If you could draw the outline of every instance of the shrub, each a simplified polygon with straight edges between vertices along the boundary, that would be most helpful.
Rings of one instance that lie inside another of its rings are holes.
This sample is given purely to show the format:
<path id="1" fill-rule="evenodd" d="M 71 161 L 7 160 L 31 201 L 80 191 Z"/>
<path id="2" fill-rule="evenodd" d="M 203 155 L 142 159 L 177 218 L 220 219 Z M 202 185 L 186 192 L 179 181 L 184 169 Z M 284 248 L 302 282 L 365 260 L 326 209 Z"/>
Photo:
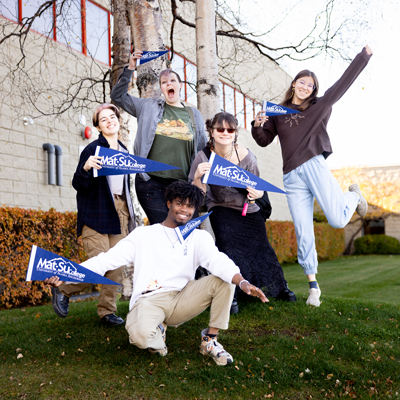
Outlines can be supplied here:
<path id="1" fill-rule="evenodd" d="M 47 302 L 50 296 L 50 288 L 41 282 L 26 282 L 25 279 L 31 248 L 33 244 L 79 263 L 87 259 L 81 239 L 76 237 L 76 228 L 77 214 L 73 212 L 58 212 L 53 209 L 46 211 L 6 207 L 0 207 L 0 308 L 10 308 L 14 306 L 38 305 Z"/>
<path id="2" fill-rule="evenodd" d="M 366 235 L 360 238 L 359 238 L 354 241 L 355 251 L 356 254 L 400 254 L 400 242 L 395 238 L 389 236 L 383 235 Z"/>
<path id="3" fill-rule="evenodd" d="M 273 221 L 267 220 L 266 225 L 268 238 L 277 255 L 279 262 L 293 263 L 297 261 L 297 244 L 294 226 L 293 222 L 289 221 Z M 316 241 L 316 247 L 319 261 L 323 261 L 333 259 L 343 253 L 345 246 L 343 229 L 334 229 L 327 223 L 314 223 L 314 230 Z"/>

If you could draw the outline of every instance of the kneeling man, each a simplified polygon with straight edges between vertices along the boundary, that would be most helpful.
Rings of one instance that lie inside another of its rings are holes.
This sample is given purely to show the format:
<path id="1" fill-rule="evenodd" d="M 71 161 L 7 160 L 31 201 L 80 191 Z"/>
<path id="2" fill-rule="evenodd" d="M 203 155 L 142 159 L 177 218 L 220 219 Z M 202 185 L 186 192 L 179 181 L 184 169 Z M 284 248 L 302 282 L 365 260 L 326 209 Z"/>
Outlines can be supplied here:
<path id="1" fill-rule="evenodd" d="M 165 343 L 167 326 L 179 325 L 193 318 L 211 306 L 209 328 L 203 329 L 200 350 L 201 354 L 211 356 L 218 365 L 225 365 L 233 362 L 233 358 L 217 340 L 218 329 L 228 329 L 230 310 L 236 284 L 249 295 L 257 297 L 264 303 L 268 301 L 262 291 L 243 279 L 239 269 L 225 254 L 218 251 L 210 234 L 203 230 L 194 230 L 181 245 L 174 228 L 187 224 L 204 200 L 204 193 L 197 187 L 186 182 L 178 181 L 168 187 L 165 194 L 169 211 L 167 218 L 163 223 L 137 228 L 124 239 L 108 251 L 81 263 L 84 267 L 103 275 L 108 271 L 116 269 L 131 262 L 135 265 L 134 273 L 133 292 L 130 302 L 130 311 L 127 316 L 126 325 L 130 342 L 138 347 L 164 356 L 168 353 Z M 53 308 L 65 308 L 63 295 L 57 290 L 61 283 L 56 276 L 44 281 L 53 286 Z M 196 270 L 201 265 L 213 274 L 198 280 L 194 280 Z"/>

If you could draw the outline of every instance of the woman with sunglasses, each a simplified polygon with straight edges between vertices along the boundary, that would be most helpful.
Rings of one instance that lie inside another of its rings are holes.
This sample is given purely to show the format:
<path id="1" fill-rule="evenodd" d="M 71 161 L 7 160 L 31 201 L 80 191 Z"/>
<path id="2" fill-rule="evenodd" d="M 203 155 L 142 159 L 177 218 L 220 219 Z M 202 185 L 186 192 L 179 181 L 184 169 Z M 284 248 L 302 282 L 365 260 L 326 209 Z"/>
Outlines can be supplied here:
<path id="1" fill-rule="evenodd" d="M 330 141 L 326 128 L 332 111 L 332 106 L 342 97 L 365 67 L 372 55 L 372 49 L 366 45 L 352 62 L 338 81 L 326 91 L 322 97 L 317 97 L 319 87 L 317 78 L 314 73 L 308 70 L 300 71 L 291 83 L 281 104 L 301 112 L 296 114 L 268 117 L 258 112 L 252 128 L 252 136 L 261 147 L 269 145 L 278 135 L 282 151 L 283 161 L 283 179 L 289 207 L 295 227 L 298 247 L 298 260 L 309 280 L 309 296 L 306 303 L 319 307 L 321 291 L 316 280 L 316 276 L 318 264 L 313 225 L 313 206 L 315 197 L 324 212 L 330 225 L 335 228 L 343 228 L 350 220 L 355 210 L 362 218 L 367 213 L 368 205 L 357 184 L 351 184 L 348 192 L 344 193 L 330 171 L 325 159 L 332 153 Z"/>
<path id="2" fill-rule="evenodd" d="M 259 177 L 259 171 L 255 155 L 248 149 L 237 144 L 238 128 L 237 118 L 228 113 L 222 112 L 215 115 L 214 118 L 206 121 L 206 128 L 209 134 L 209 140 L 206 147 L 198 153 L 191 167 L 189 179 L 206 193 L 206 206 L 208 211 L 212 211 L 210 221 L 215 235 L 217 248 L 229 256 L 239 267 L 244 278 L 252 284 L 263 290 L 266 295 L 288 301 L 297 301 L 294 293 L 289 290 L 281 267 L 274 251 L 270 245 L 266 234 L 265 221 L 258 206 L 253 201 L 263 196 L 264 192 L 247 187 L 247 195 L 237 188 L 203 184 L 201 180 L 204 174 L 210 170 L 211 165 L 208 161 L 208 154 L 212 151 L 231 162 Z M 231 313 L 238 313 L 236 295 L 231 308 Z M 242 216 L 242 211 L 245 203 L 249 202 L 246 216 Z"/>

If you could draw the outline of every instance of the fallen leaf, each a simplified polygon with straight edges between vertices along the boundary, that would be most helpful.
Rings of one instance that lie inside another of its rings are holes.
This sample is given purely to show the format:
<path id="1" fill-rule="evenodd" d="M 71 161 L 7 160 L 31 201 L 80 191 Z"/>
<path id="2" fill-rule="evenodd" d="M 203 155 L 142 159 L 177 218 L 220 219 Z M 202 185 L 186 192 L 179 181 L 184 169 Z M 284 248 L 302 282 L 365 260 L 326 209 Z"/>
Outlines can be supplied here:
<path id="1" fill-rule="evenodd" d="M 162 388 L 166 386 L 164 384 L 160 384 L 159 387 L 163 387 Z"/>
<path id="2" fill-rule="evenodd" d="M 18 353 L 22 352 L 22 349 L 21 348 L 17 348 L 16 351 L 16 353 Z"/>
<path id="3" fill-rule="evenodd" d="M 333 350 L 334 346 L 333 344 L 330 349 L 329 350 L 329 351 Z"/>
<path id="4" fill-rule="evenodd" d="M 47 338 L 47 342 L 51 341 L 51 338 L 49 338 L 48 340 Z"/>
<path id="5" fill-rule="evenodd" d="M 299 375 L 300 378 L 303 378 L 304 374 L 302 371 Z"/>
<path id="6" fill-rule="evenodd" d="M 43 314 L 39 313 L 37 314 L 36 314 L 35 318 L 38 319 L 36 318 L 41 318 L 39 317 Z"/>
<path id="7" fill-rule="evenodd" d="M 329 380 L 333 377 L 333 374 L 328 374 L 327 377 L 328 381 Z"/>
<path id="8" fill-rule="evenodd" d="M 64 351 L 61 353 L 61 356 L 65 357 L 64 356 L 66 355 Z"/>
<path id="9" fill-rule="evenodd" d="M 17 356 L 17 359 L 20 359 L 24 357 L 23 354 L 19 353 Z"/>
<path id="10" fill-rule="evenodd" d="M 40 386 L 41 387 L 45 385 L 45 383 L 41 383 Z"/>
<path id="11" fill-rule="evenodd" d="M 307 368 L 305 371 L 305 373 L 309 373 L 308 374 L 312 372 Z"/>
<path id="12" fill-rule="evenodd" d="M 234 367 L 238 370 L 239 370 L 239 367 L 237 366 Z"/>
<path id="13" fill-rule="evenodd" d="M 273 310 L 273 307 L 269 307 L 269 310 Z"/>
<path id="14" fill-rule="evenodd" d="M 78 347 L 78 351 L 83 353 L 83 350 L 79 348 Z"/>

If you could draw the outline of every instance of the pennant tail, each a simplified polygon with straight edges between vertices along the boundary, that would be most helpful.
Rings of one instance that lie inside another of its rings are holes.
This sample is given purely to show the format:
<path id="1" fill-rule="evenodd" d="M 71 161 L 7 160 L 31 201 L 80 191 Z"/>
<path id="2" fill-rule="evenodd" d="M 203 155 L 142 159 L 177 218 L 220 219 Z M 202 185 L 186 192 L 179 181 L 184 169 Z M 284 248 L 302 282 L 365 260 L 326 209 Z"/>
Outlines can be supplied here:
<path id="1" fill-rule="evenodd" d="M 93 175 L 94 177 L 98 177 L 98 173 L 97 169 L 93 168 Z M 98 156 L 100 151 L 100 146 L 98 146 L 96 147 L 95 156 Z"/>
<path id="2" fill-rule="evenodd" d="M 176 226 L 175 231 L 181 244 L 185 241 L 185 240 L 182 235 L 181 232 L 181 231 L 178 226 L 177 228 Z"/>
<path id="3" fill-rule="evenodd" d="M 205 184 L 207 184 L 209 177 L 210 172 L 213 165 L 214 160 L 215 156 L 215 152 L 212 152 L 211 156 L 210 157 L 209 162 L 211 165 L 210 171 L 207 172 L 204 176 L 202 182 Z"/>
<path id="4" fill-rule="evenodd" d="M 37 247 L 36 245 L 32 245 L 31 253 L 30 256 L 29 263 L 26 276 L 26 281 L 31 281 L 34 263 L 36 255 Z"/>

